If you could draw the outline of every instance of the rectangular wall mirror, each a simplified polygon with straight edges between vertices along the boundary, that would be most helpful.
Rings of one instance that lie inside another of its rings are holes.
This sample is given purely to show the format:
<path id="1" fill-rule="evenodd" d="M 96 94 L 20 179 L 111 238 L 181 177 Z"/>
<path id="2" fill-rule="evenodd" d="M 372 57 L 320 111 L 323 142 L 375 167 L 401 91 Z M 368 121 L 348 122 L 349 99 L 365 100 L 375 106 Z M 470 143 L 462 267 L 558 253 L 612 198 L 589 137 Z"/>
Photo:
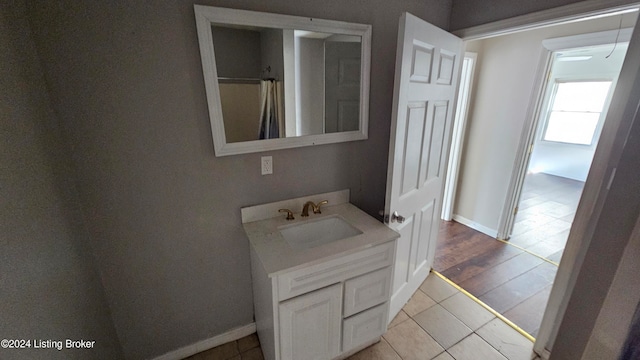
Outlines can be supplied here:
<path id="1" fill-rule="evenodd" d="M 366 139 L 368 132 L 368 110 L 369 102 L 371 26 L 344 22 L 206 6 L 194 5 L 207 99 L 216 156 L 221 156 Z"/>

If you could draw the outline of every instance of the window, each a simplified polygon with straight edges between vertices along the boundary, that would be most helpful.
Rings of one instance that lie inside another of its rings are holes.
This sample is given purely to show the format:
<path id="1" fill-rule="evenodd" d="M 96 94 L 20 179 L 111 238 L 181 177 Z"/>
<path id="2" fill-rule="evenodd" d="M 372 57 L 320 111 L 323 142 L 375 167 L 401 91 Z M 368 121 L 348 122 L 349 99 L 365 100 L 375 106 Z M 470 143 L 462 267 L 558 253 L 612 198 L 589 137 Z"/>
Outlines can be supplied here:
<path id="1" fill-rule="evenodd" d="M 556 82 L 555 88 L 545 130 L 543 134 L 543 140 L 553 142 L 559 142 L 572 144 L 591 145 L 605 104 L 612 81 L 582 81 L 580 82 Z"/>

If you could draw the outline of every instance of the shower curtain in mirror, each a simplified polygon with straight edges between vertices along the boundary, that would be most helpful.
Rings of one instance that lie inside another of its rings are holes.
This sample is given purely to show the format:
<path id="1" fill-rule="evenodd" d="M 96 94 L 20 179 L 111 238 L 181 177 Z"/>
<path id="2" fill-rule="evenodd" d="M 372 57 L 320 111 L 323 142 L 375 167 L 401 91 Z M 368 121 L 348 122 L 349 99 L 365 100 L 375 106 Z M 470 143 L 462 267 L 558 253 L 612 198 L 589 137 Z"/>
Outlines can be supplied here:
<path id="1" fill-rule="evenodd" d="M 269 80 L 261 80 L 261 113 L 259 131 L 259 139 L 268 139 L 279 138 L 280 134 L 284 135 L 284 114 L 282 85 L 281 81 Z"/>

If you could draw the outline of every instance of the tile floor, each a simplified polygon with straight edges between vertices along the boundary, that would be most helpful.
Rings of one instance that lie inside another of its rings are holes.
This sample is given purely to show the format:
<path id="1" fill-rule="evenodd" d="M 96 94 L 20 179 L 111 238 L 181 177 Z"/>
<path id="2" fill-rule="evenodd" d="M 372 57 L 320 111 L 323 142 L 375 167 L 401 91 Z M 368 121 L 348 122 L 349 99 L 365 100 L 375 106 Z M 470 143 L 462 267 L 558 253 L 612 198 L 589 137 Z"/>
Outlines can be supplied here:
<path id="1" fill-rule="evenodd" d="M 383 336 L 381 341 L 349 357 L 350 360 L 410 360 L 414 359 L 427 360 L 531 360 L 533 343 L 460 291 L 432 273 L 411 299 L 389 325 L 389 329 Z M 187 360 L 228 360 L 263 359 L 257 336 L 253 335 L 192 356 Z"/>
<path id="2" fill-rule="evenodd" d="M 536 174 L 528 174 L 525 179 L 513 232 L 509 242 L 526 249 L 535 254 L 555 262 L 559 262 L 567 240 L 570 229 L 584 185 L 584 182 L 541 173 Z"/>
<path id="3" fill-rule="evenodd" d="M 351 360 L 407 360 L 411 359 L 432 360 L 476 360 L 480 359 L 487 360 L 529 360 L 533 358 L 533 343 L 466 295 L 432 273 L 403 309 L 389 325 L 389 329 L 380 342 L 350 357 Z"/>

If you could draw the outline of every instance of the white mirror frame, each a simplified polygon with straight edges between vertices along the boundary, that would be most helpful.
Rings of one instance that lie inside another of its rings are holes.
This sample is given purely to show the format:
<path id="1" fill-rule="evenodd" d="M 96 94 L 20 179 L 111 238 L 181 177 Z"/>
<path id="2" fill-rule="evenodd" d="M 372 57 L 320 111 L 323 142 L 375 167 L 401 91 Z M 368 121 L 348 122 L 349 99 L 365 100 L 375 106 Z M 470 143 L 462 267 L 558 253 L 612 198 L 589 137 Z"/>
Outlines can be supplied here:
<path id="1" fill-rule="evenodd" d="M 210 119 L 214 145 L 215 155 L 220 156 L 259 152 L 298 147 L 368 139 L 368 134 L 371 40 L 372 26 L 368 25 L 277 14 L 241 10 L 199 5 L 194 5 L 195 15 Z M 360 112 L 359 130 L 343 132 L 274 139 L 268 139 L 231 143 L 227 143 L 225 133 L 212 35 L 212 24 L 227 25 L 241 25 L 271 28 L 335 33 L 362 36 L 361 59 Z"/>

